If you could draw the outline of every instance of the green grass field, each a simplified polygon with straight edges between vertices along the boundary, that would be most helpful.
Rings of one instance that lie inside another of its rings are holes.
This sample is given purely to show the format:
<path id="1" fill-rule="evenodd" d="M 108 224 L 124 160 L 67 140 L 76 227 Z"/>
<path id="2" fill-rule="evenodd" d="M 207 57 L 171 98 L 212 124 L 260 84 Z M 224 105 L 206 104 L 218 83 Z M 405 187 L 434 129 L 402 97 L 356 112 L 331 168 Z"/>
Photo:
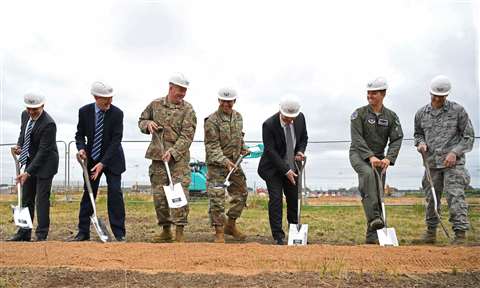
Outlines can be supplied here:
<path id="1" fill-rule="evenodd" d="M 365 217 L 359 200 L 358 205 L 340 206 L 304 206 L 302 212 L 302 223 L 309 224 L 309 242 L 345 245 L 364 244 L 366 226 Z M 151 242 L 152 236 L 160 230 L 156 222 L 156 218 L 151 196 L 145 195 L 127 194 L 126 199 L 126 213 L 127 237 L 128 241 L 143 242 Z M 424 205 L 407 205 L 405 206 L 391 206 L 387 207 L 388 226 L 395 228 L 401 245 L 408 245 L 425 230 L 424 217 Z M 64 201 L 64 195 L 55 195 L 52 199 L 51 215 L 50 240 L 66 240 L 74 235 L 76 231 L 80 194 L 75 194 L 70 202 Z M 271 237 L 268 219 L 267 198 L 249 197 L 247 207 L 238 222 L 240 228 L 249 236 L 247 242 L 270 243 Z M 186 228 L 187 241 L 194 242 L 209 242 L 213 240 L 213 231 L 209 224 L 207 199 L 193 199 L 190 204 L 189 224 Z M 4 240 L 14 233 L 16 229 L 13 223 L 10 205 L 15 203 L 14 195 L 0 197 L 0 240 Z M 473 228 L 467 233 L 470 244 L 479 244 L 480 218 L 479 197 L 468 197 L 467 201 L 472 204 L 469 209 L 469 217 Z M 105 192 L 101 192 L 97 206 L 99 216 L 105 220 L 107 216 Z M 448 240 L 439 228 L 438 233 L 439 246 L 448 244 Z M 447 209 L 443 208 L 443 220 L 452 236 L 451 228 L 448 219 Z M 91 236 L 95 238 L 95 233 L 92 229 Z M 283 228 L 287 232 L 286 223 Z M 227 241 L 234 241 L 227 237 Z M 284 210 L 284 219 L 287 214 Z"/>

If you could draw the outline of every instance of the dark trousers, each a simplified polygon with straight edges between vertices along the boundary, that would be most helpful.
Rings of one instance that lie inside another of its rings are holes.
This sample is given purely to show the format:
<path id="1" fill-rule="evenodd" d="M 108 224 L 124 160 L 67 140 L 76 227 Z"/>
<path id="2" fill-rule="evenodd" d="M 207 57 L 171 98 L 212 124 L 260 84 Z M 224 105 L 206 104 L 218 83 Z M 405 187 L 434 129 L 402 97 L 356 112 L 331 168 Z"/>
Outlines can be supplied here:
<path id="1" fill-rule="evenodd" d="M 22 195 L 22 207 L 28 207 L 31 218 L 33 223 L 35 208 L 36 206 L 37 218 L 37 227 L 35 232 L 38 238 L 42 238 L 48 235 L 50 220 L 49 216 L 50 200 L 49 200 L 51 189 L 52 184 L 53 176 L 46 178 L 41 178 L 37 176 L 33 176 L 28 177 L 23 186 Z"/>
<path id="2" fill-rule="evenodd" d="M 287 207 L 287 221 L 291 224 L 298 224 L 298 190 L 297 186 L 290 183 L 286 176 L 277 174 L 266 181 L 269 197 L 269 201 L 268 205 L 269 211 L 269 218 L 273 239 L 285 239 L 285 234 L 282 228 L 283 206 L 283 195 L 285 195 Z"/>
<path id="3" fill-rule="evenodd" d="M 96 199 L 99 184 L 102 174 L 105 174 L 107 182 L 107 201 L 108 215 L 111 229 L 115 237 L 126 236 L 125 223 L 125 209 L 122 191 L 121 190 L 121 175 L 111 173 L 107 167 L 99 176 L 96 180 L 91 182 L 94 198 Z M 81 234 L 89 235 L 90 231 L 90 217 L 93 213 L 93 210 L 86 186 L 84 183 L 84 193 L 80 205 L 78 230 L 80 235 Z M 88 166 L 89 171 L 96 163 Z M 98 212 L 98 205 L 97 207 L 97 214 Z"/>

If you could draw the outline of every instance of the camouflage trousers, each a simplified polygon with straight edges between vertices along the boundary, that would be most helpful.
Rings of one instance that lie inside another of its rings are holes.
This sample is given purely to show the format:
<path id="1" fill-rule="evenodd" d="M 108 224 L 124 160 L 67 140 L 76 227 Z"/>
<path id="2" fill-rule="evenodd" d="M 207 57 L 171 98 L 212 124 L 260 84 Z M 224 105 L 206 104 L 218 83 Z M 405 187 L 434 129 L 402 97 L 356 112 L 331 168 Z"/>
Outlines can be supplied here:
<path id="1" fill-rule="evenodd" d="M 149 168 L 149 173 L 152 189 L 153 199 L 157 217 L 158 225 L 162 226 L 171 224 L 184 226 L 188 223 L 187 219 L 189 212 L 189 208 L 188 204 L 184 207 L 173 209 L 169 208 L 163 187 L 169 185 L 169 181 L 163 161 L 159 161 L 153 160 Z M 178 162 L 174 163 L 170 163 L 169 167 L 172 174 L 173 183 L 181 183 L 187 200 L 189 197 L 189 192 L 188 188 L 191 180 L 190 169 L 187 163 Z"/>
<path id="2" fill-rule="evenodd" d="M 469 229 L 469 224 L 467 214 L 468 207 L 465 198 L 465 188 L 470 184 L 470 176 L 464 165 L 456 165 L 455 167 L 435 169 L 430 169 L 431 174 L 437 198 L 437 209 L 440 214 L 440 201 L 443 191 L 445 194 L 449 210 L 449 220 L 454 231 L 460 230 L 465 231 Z M 439 222 L 435 214 L 431 186 L 427 178 L 425 173 L 422 180 L 422 185 L 425 195 L 427 204 L 425 220 L 428 227 L 436 228 Z"/>
<path id="3" fill-rule="evenodd" d="M 225 219 L 225 212 L 226 192 L 228 192 L 229 197 L 230 208 L 227 213 L 228 217 L 235 219 L 239 218 L 246 204 L 248 193 L 246 183 L 246 178 L 243 171 L 241 169 L 237 169 L 229 178 L 230 186 L 224 189 L 223 185 L 228 172 L 225 168 L 222 167 L 208 166 L 208 175 L 207 192 L 209 199 L 209 216 L 211 225 L 214 226 L 224 225 Z"/>
<path id="4" fill-rule="evenodd" d="M 367 221 L 367 230 L 366 234 L 367 238 L 376 239 L 377 236 L 376 231 L 369 229 L 369 223 L 376 218 L 382 218 L 381 204 L 378 195 L 378 186 L 375 174 L 369 162 L 361 158 L 359 154 L 354 152 L 350 154 L 350 163 L 358 175 L 359 184 L 358 188 L 362 199 L 362 203 Z M 386 175 L 384 174 L 382 178 L 381 188 L 383 187 L 386 180 Z M 377 169 L 380 174 L 382 169 Z"/>

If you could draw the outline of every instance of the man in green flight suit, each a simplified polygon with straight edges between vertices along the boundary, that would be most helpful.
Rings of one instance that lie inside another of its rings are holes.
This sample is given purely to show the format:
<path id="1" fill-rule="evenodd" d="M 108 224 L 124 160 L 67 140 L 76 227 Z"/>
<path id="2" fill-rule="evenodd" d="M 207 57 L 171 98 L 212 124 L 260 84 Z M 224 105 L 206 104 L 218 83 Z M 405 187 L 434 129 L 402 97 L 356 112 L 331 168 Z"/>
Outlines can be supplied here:
<path id="1" fill-rule="evenodd" d="M 355 110 L 351 116 L 351 143 L 349 155 L 351 165 L 358 175 L 359 181 L 359 190 L 362 198 L 362 202 L 367 221 L 366 244 L 377 244 L 379 240 L 375 231 L 384 227 L 380 200 L 378 196 L 375 174 L 372 168 L 373 167 L 383 175 L 382 180 L 382 187 L 384 187 L 385 179 L 385 171 L 390 165 L 394 165 L 400 149 L 403 138 L 403 133 L 399 119 L 393 111 L 386 108 L 383 104 L 383 100 L 388 86 L 385 78 L 379 77 L 367 84 L 367 99 L 369 104 Z M 388 142 L 389 147 L 385 156 L 385 148 Z"/>
<path id="2" fill-rule="evenodd" d="M 249 152 L 245 147 L 243 137 L 243 122 L 241 114 L 233 109 L 237 97 L 237 93 L 234 89 L 226 87 L 219 90 L 218 95 L 219 106 L 217 111 L 213 113 L 206 118 L 204 127 L 205 131 L 205 140 L 206 159 L 208 170 L 208 178 L 207 191 L 209 199 L 209 213 L 211 225 L 215 228 L 215 243 L 225 243 L 224 234 L 231 235 L 237 240 L 245 240 L 246 236 L 237 228 L 236 221 L 241 214 L 246 204 L 248 194 L 245 175 L 240 166 L 235 167 L 235 163 L 240 156 Z M 231 198 L 230 202 L 231 206 L 227 213 L 228 219 L 225 224 L 225 194 L 226 190 Z M 227 175 L 231 169 L 235 169 L 229 178 L 230 186 L 225 188 L 224 183 Z"/>

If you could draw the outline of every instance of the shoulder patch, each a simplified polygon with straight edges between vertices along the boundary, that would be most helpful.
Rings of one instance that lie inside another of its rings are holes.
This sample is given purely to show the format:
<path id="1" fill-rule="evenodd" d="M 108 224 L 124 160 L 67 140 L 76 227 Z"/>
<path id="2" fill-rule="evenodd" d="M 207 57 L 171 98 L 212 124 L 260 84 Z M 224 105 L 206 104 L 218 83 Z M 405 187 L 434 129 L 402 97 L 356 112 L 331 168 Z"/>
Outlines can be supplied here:
<path id="1" fill-rule="evenodd" d="M 358 112 L 356 111 L 354 111 L 351 116 L 351 120 L 355 120 L 358 116 Z"/>

